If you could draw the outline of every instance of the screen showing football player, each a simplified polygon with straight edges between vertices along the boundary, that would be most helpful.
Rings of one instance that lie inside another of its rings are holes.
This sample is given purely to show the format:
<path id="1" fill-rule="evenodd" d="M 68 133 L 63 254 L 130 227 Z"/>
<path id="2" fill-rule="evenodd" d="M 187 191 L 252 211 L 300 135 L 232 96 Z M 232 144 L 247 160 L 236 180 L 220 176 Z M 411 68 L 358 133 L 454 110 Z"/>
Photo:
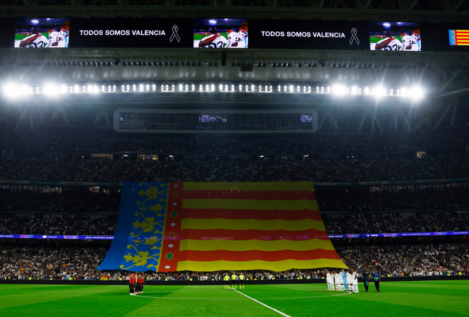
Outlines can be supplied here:
<path id="1" fill-rule="evenodd" d="M 228 31 L 228 42 L 226 46 L 226 48 L 246 48 L 245 39 L 245 35 L 243 31 L 238 28 L 234 28 L 234 29 Z"/>
<path id="2" fill-rule="evenodd" d="M 418 51 L 418 44 L 416 35 L 411 31 L 402 34 L 402 44 L 401 51 Z"/>
<path id="3" fill-rule="evenodd" d="M 65 40 L 65 47 L 68 47 L 69 35 L 69 31 L 67 30 L 62 26 L 61 28 L 60 26 L 60 32 L 64 38 Z"/>
<path id="4" fill-rule="evenodd" d="M 412 35 L 417 43 L 418 52 L 419 51 L 421 51 L 421 38 L 420 34 L 415 31 L 412 31 Z"/>
<path id="5" fill-rule="evenodd" d="M 401 49 L 402 45 L 402 43 L 392 35 L 390 30 L 386 30 L 384 35 L 385 37 L 384 39 L 376 43 L 375 50 L 397 51 Z"/>
<path id="6" fill-rule="evenodd" d="M 212 27 L 209 31 L 210 35 L 201 39 L 199 43 L 199 47 L 208 48 L 223 48 L 227 45 L 228 41 L 224 36 L 219 33 L 216 27 Z"/>
<path id="7" fill-rule="evenodd" d="M 33 27 L 31 31 L 32 35 L 29 36 L 25 38 L 20 42 L 19 47 L 22 48 L 43 48 L 48 43 L 48 39 L 41 33 L 40 33 L 38 28 L 37 27 Z"/>
<path id="8" fill-rule="evenodd" d="M 66 45 L 64 33 L 61 32 L 54 29 L 50 29 L 49 32 L 49 37 L 48 42 L 46 46 L 46 48 L 55 47 L 66 47 Z"/>

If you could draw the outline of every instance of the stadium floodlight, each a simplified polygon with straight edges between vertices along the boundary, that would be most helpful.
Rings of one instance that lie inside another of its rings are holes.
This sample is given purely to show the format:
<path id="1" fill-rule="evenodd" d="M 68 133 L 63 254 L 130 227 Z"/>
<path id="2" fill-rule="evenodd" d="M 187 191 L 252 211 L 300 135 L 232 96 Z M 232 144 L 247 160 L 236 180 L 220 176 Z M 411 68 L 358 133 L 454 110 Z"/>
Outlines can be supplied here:
<path id="1" fill-rule="evenodd" d="M 7 98 L 14 99 L 19 97 L 22 95 L 21 92 L 20 88 L 15 84 L 6 84 L 3 88 L 3 92 Z"/>
<path id="2" fill-rule="evenodd" d="M 23 85 L 22 84 L 21 89 L 22 94 L 27 95 L 33 94 L 33 88 L 29 86 L 25 85 Z"/>
<path id="3" fill-rule="evenodd" d="M 373 90 L 373 95 L 378 99 L 386 96 L 386 89 L 382 86 L 376 86 Z"/>
<path id="4" fill-rule="evenodd" d="M 408 96 L 408 92 L 406 88 L 401 88 L 399 91 L 399 95 L 402 97 L 406 97 Z"/>
<path id="5" fill-rule="evenodd" d="M 208 22 L 210 23 L 208 24 L 215 25 L 217 24 L 217 20 L 213 19 L 210 19 Z"/>
<path id="6" fill-rule="evenodd" d="M 60 91 L 59 90 L 56 85 L 52 83 L 49 83 L 45 85 L 42 91 L 43 91 L 43 95 L 44 94 L 51 97 L 56 97 Z"/>
<path id="7" fill-rule="evenodd" d="M 420 100 L 424 97 L 424 93 L 422 89 L 419 87 L 413 87 L 411 92 L 411 96 L 414 101 Z"/>
<path id="8" fill-rule="evenodd" d="M 332 86 L 332 94 L 335 95 L 341 96 L 342 95 L 346 95 L 348 92 L 347 86 L 346 88 L 345 86 L 338 84 Z"/>
<path id="9" fill-rule="evenodd" d="M 99 90 L 97 86 L 98 85 L 87 85 L 86 88 L 86 92 L 88 93 L 92 93 L 94 94 L 99 92 Z"/>

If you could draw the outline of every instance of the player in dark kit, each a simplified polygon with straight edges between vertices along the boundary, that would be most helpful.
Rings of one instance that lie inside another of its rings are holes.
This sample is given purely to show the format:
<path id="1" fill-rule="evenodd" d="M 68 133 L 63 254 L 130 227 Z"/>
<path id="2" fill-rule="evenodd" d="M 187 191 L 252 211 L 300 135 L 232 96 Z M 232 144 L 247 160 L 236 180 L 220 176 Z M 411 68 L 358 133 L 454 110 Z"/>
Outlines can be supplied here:
<path id="1" fill-rule="evenodd" d="M 137 293 L 143 293 L 144 281 L 144 275 L 142 274 L 143 275 L 139 275 L 137 279 Z"/>
<path id="2" fill-rule="evenodd" d="M 134 275 L 132 274 L 131 273 L 129 283 L 130 295 L 134 295 L 135 293 L 136 279 Z"/>
<path id="3" fill-rule="evenodd" d="M 373 272 L 373 278 L 377 292 L 380 292 L 379 284 L 380 282 L 380 275 L 377 269 L 374 274 Z"/>

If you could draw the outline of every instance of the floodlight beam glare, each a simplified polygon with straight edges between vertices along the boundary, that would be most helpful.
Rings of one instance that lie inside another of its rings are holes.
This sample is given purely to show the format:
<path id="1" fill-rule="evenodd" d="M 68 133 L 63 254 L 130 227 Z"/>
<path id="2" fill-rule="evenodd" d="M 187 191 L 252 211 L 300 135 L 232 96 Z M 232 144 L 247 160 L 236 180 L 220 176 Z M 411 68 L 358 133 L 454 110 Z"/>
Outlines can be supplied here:
<path id="1" fill-rule="evenodd" d="M 378 99 L 385 97 L 401 97 L 412 102 L 419 101 L 426 97 L 427 91 L 420 86 L 415 86 L 408 88 L 400 87 L 388 88 L 381 85 L 372 86 L 372 87 L 353 85 L 349 86 L 342 84 L 333 84 L 329 86 L 316 86 L 315 90 L 311 86 L 287 84 L 278 85 L 277 89 L 273 89 L 272 85 L 240 84 L 237 87 L 233 84 L 211 83 L 199 84 L 199 89 L 197 90 L 195 84 L 177 83 L 161 84 L 159 87 L 154 83 L 123 84 L 118 87 L 116 85 L 80 84 L 60 84 L 52 82 L 48 82 L 43 85 L 32 86 L 11 82 L 3 84 L 1 91 L 5 97 L 12 100 L 17 99 L 23 99 L 30 95 L 42 95 L 54 98 L 59 95 L 74 94 L 129 93 L 133 94 L 140 93 L 147 93 L 151 92 L 155 93 L 162 92 L 172 93 L 177 92 L 187 92 L 189 91 L 203 93 L 211 92 L 254 93 L 270 93 L 275 92 L 281 94 L 310 94 L 340 96 L 348 95 L 353 96 L 369 96 Z"/>

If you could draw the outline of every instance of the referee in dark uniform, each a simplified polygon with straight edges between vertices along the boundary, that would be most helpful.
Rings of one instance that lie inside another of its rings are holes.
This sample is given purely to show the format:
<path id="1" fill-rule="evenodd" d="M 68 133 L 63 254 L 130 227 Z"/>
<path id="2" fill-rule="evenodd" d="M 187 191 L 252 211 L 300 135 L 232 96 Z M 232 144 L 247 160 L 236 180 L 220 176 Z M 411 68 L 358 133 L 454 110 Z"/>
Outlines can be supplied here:
<path id="1" fill-rule="evenodd" d="M 377 292 L 380 292 L 380 275 L 377 269 L 374 274 L 373 272 L 373 278 Z"/>

